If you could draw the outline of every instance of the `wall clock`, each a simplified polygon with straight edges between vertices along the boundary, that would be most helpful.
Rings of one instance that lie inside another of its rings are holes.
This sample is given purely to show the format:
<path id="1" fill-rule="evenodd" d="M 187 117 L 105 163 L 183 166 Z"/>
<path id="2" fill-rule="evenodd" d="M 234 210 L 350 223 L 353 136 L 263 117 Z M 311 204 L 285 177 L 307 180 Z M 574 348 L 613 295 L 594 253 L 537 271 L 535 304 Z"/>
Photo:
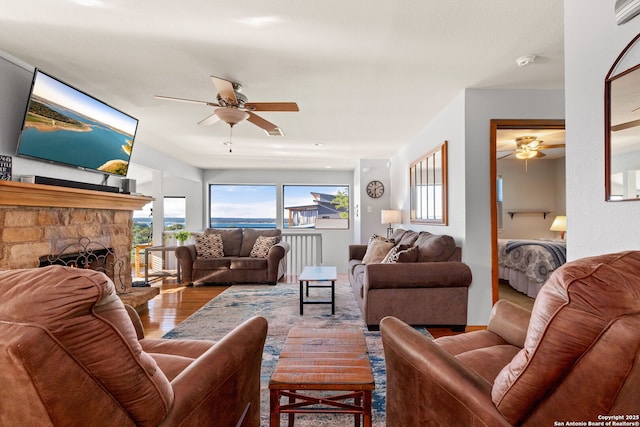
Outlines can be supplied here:
<path id="1" fill-rule="evenodd" d="M 374 181 L 371 181 L 367 184 L 366 191 L 369 197 L 373 198 L 377 198 L 381 197 L 384 193 L 384 187 L 383 183 L 377 180 L 372 180 Z"/>

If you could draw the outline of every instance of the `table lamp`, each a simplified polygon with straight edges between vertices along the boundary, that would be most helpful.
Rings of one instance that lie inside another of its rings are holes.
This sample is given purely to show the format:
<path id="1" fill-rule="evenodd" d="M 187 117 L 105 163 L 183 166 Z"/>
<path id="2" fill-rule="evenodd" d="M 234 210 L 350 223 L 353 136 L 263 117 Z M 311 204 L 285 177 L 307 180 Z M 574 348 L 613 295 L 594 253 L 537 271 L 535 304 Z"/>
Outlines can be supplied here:
<path id="1" fill-rule="evenodd" d="M 556 216 L 550 228 L 550 231 L 558 231 L 562 234 L 560 234 L 561 239 L 565 239 L 566 225 L 566 216 L 563 216 L 560 215 Z"/>
<path id="2" fill-rule="evenodd" d="M 399 223 L 402 221 L 401 214 L 401 210 L 381 210 L 381 224 L 389 224 L 387 231 L 387 238 L 391 238 L 393 232 L 392 223 Z"/>

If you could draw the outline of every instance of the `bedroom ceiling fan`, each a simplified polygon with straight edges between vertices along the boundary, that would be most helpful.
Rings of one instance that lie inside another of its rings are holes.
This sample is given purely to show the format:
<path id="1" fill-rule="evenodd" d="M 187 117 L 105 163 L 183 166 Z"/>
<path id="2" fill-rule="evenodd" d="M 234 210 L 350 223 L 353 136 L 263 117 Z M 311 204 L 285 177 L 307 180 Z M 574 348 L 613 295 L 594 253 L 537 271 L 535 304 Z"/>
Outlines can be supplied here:
<path id="1" fill-rule="evenodd" d="M 565 147 L 565 144 L 555 144 L 543 145 L 544 141 L 538 140 L 536 136 L 523 136 L 515 139 L 516 145 L 516 149 L 497 159 L 500 160 L 513 155 L 517 158 L 523 160 L 527 160 L 545 157 L 545 154 L 541 151 L 545 149 L 560 148 Z"/>
<path id="2" fill-rule="evenodd" d="M 166 100 L 200 104 L 216 107 L 211 115 L 206 117 L 197 124 L 204 125 L 211 125 L 221 120 L 226 123 L 231 127 L 245 120 L 250 122 L 264 130 L 270 136 L 282 136 L 283 132 L 279 127 L 254 113 L 258 111 L 281 112 L 296 112 L 300 110 L 295 102 L 248 102 L 248 98 L 242 93 L 242 86 L 238 83 L 217 77 L 211 76 L 212 82 L 218 91 L 217 102 L 209 101 L 204 101 L 158 95 L 154 98 Z"/>

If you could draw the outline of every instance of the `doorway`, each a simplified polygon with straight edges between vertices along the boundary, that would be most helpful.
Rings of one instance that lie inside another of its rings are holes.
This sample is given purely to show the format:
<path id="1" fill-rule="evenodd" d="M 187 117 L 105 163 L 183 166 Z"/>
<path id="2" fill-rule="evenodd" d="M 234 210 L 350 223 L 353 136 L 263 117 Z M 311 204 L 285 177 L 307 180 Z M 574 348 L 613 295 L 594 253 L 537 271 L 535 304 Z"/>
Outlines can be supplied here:
<path id="1" fill-rule="evenodd" d="M 507 130 L 520 131 L 528 136 L 536 131 L 565 130 L 565 120 L 542 120 L 494 119 L 490 121 L 490 177 L 491 183 L 490 187 L 491 207 L 491 235 L 492 281 L 492 303 L 494 304 L 498 301 L 499 297 L 498 244 L 498 237 L 499 221 L 505 216 L 501 211 L 499 216 L 500 207 L 498 201 L 498 147 L 500 139 L 499 134 L 503 131 Z M 527 166 L 527 162 L 535 160 L 532 154 L 531 160 L 523 160 L 523 167 Z M 511 155 L 507 151 L 504 156 Z M 513 155 L 517 154 L 514 149 Z"/>

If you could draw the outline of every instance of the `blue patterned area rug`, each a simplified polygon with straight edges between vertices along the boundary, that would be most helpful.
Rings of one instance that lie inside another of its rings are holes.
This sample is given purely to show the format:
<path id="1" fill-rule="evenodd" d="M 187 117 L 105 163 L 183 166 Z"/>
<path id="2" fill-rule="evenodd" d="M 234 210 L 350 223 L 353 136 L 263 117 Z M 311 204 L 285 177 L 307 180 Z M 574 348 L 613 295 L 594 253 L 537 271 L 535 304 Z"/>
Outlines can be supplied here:
<path id="1" fill-rule="evenodd" d="M 299 284 L 279 284 L 275 286 L 263 285 L 234 285 L 210 301 L 206 305 L 164 336 L 164 338 L 185 339 L 207 339 L 218 340 L 240 323 L 253 316 L 263 316 L 269 321 L 268 333 L 263 356 L 261 376 L 261 427 L 269 427 L 269 398 L 268 383 L 289 330 L 295 326 L 319 328 L 356 328 L 364 330 L 376 386 L 373 396 L 373 427 L 385 427 L 385 400 L 386 376 L 383 350 L 379 332 L 368 331 L 362 318 L 360 311 L 349 284 L 337 282 L 336 287 L 336 302 L 335 315 L 331 315 L 331 305 L 304 305 L 304 315 L 299 315 Z M 353 426 L 353 416 L 341 415 L 318 414 L 308 415 L 296 415 L 296 426 L 302 427 L 309 426 L 317 427 L 326 426 Z M 323 288 L 310 288 L 310 299 L 327 300 L 331 289 Z M 283 426 L 286 421 L 286 415 L 282 417 Z M 428 331 L 422 329 L 423 334 L 429 335 Z"/>

